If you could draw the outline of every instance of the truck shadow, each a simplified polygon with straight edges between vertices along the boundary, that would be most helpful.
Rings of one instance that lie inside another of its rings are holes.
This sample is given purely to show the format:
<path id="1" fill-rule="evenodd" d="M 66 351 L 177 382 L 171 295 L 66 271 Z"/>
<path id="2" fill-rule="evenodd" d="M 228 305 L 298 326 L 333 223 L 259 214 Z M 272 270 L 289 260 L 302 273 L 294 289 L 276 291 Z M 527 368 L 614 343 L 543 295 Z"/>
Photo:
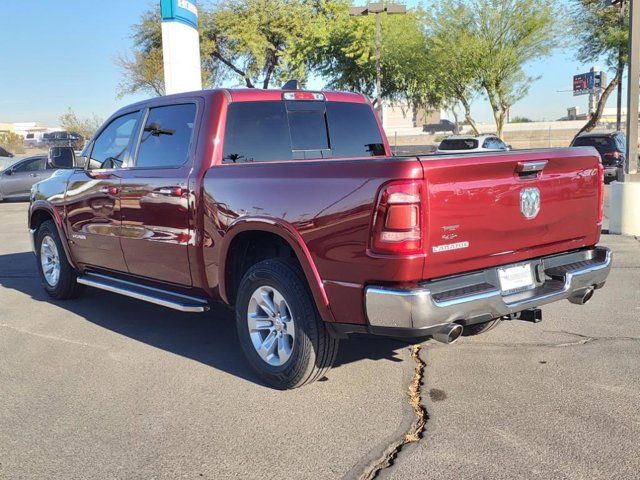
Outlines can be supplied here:
<path id="1" fill-rule="evenodd" d="M 0 255 L 0 287 L 17 291 L 30 296 L 32 300 L 52 304 L 99 326 L 143 343 L 202 363 L 257 384 L 264 385 L 250 369 L 242 354 L 236 331 L 234 311 L 223 305 L 214 305 L 211 311 L 201 314 L 187 314 L 88 287 L 78 299 L 67 301 L 53 301 L 44 291 L 40 283 L 33 254 L 29 252 L 19 253 Z M 338 357 L 334 365 L 334 369 L 365 359 L 398 362 L 402 361 L 400 351 L 407 343 L 384 338 L 357 337 L 341 342 Z M 27 318 L 30 314 L 28 307 L 21 315 Z"/>

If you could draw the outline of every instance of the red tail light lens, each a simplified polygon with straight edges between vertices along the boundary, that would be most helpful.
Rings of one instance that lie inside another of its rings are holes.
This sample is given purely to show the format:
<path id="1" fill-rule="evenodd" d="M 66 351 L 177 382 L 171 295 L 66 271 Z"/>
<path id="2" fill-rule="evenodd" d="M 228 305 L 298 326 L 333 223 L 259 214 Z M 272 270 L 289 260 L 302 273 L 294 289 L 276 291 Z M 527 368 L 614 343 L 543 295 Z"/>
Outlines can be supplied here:
<path id="1" fill-rule="evenodd" d="M 375 254 L 410 255 L 422 252 L 422 181 L 396 181 L 386 184 L 380 191 L 373 221 L 371 244 L 371 249 Z"/>
<path id="2" fill-rule="evenodd" d="M 616 151 L 612 152 L 608 152 L 603 155 L 606 158 L 612 158 L 617 160 L 618 159 L 622 158 L 622 156 L 620 152 Z"/>

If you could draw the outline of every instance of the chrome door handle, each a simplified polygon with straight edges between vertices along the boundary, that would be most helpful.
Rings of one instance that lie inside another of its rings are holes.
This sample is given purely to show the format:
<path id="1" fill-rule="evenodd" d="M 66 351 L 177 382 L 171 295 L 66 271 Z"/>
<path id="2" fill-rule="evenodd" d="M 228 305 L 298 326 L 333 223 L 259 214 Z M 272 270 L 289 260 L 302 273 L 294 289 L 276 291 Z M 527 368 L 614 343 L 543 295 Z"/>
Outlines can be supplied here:
<path id="1" fill-rule="evenodd" d="M 547 160 L 543 160 L 539 161 L 518 162 L 516 166 L 516 172 L 521 173 L 530 173 L 539 172 L 543 170 L 546 166 L 548 162 Z"/>

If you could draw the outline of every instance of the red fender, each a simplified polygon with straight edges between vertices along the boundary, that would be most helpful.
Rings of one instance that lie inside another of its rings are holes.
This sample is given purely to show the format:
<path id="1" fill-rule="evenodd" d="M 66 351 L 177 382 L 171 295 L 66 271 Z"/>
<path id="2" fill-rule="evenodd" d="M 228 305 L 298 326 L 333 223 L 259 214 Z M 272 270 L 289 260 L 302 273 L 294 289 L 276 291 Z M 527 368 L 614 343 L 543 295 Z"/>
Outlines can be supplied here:
<path id="1" fill-rule="evenodd" d="M 47 201 L 41 200 L 37 200 L 32 203 L 29 209 L 29 228 L 32 228 L 32 221 L 34 214 L 40 211 L 45 211 L 50 216 L 51 216 L 55 224 L 68 261 L 73 268 L 77 268 L 70 251 L 68 243 L 68 239 L 64 225 L 64 222 L 57 209 Z"/>
<path id="2" fill-rule="evenodd" d="M 220 272 L 226 272 L 229 250 L 235 237 L 242 232 L 251 231 L 260 231 L 272 233 L 280 237 L 288 243 L 295 253 L 302 268 L 312 293 L 319 312 L 324 321 L 336 322 L 330 309 L 328 298 L 321 278 L 309 251 L 303 239 L 297 230 L 291 225 L 281 220 L 267 217 L 242 217 L 234 222 L 229 228 L 224 236 L 220 252 Z M 225 274 L 220 276 L 220 294 L 225 302 L 229 303 Z"/>

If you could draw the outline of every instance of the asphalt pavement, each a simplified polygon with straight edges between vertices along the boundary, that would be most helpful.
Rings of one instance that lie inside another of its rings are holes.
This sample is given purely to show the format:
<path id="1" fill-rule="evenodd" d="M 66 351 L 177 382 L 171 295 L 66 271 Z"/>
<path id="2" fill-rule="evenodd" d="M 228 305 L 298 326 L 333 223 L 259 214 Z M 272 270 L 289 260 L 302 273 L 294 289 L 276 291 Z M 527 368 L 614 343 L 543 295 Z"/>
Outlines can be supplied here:
<path id="1" fill-rule="evenodd" d="M 418 367 L 406 343 L 365 337 L 342 342 L 337 364 L 322 381 L 293 391 L 279 392 L 262 385 L 249 369 L 240 352 L 231 312 L 222 306 L 202 315 L 184 314 L 89 288 L 78 301 L 50 301 L 40 286 L 26 231 L 26 203 L 1 203 L 0 212 L 0 479 L 54 479 L 120 478 L 124 479 L 231 478 L 356 478 L 369 473 L 388 447 L 409 432 L 416 418 L 407 393 Z M 448 346 L 427 341 L 419 354 L 426 363 L 420 393 L 429 418 L 420 441 L 404 446 L 391 466 L 379 472 L 379 478 L 617 478 L 639 478 L 640 401 L 640 243 L 636 239 L 606 235 L 603 239 L 617 254 L 609 283 L 583 308 L 565 302 L 545 307 L 543 323 L 505 322 L 487 334 Z"/>

